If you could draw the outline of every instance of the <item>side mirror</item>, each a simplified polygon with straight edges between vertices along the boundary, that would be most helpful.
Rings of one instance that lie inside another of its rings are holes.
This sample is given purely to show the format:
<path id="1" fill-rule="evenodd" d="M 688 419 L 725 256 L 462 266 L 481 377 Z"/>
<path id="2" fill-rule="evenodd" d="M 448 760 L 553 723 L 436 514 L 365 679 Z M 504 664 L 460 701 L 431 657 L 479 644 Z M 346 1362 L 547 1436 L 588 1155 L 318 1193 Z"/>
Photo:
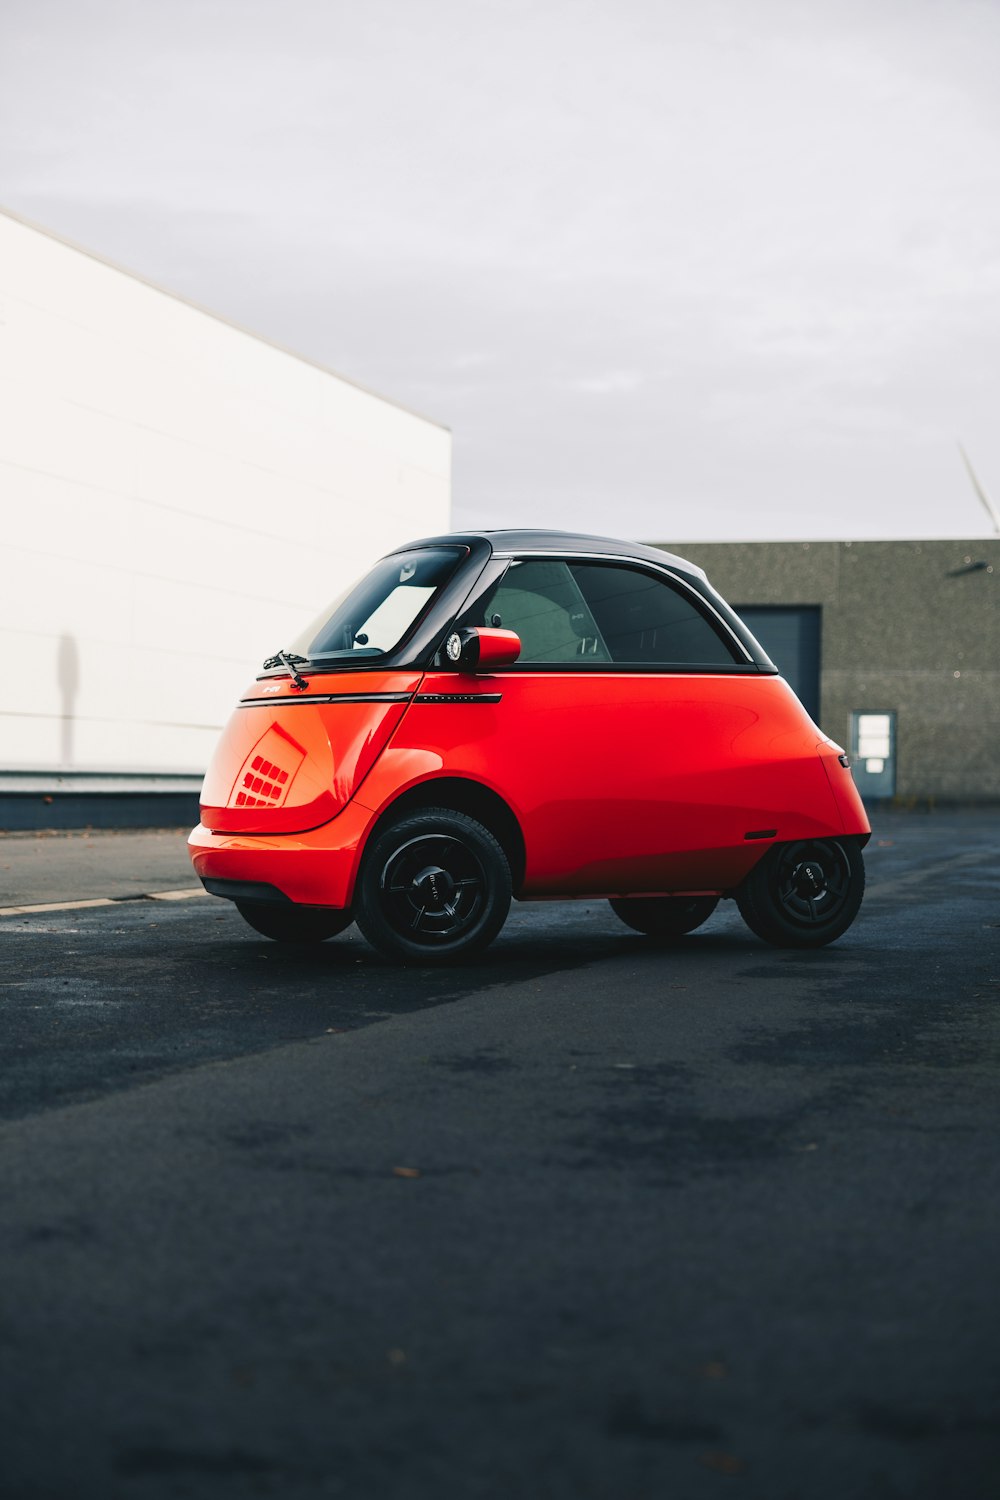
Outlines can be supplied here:
<path id="1" fill-rule="evenodd" d="M 521 649 L 520 639 L 515 631 L 490 627 L 472 627 L 452 632 L 445 641 L 444 656 L 448 663 L 470 671 L 487 671 L 511 664 L 517 660 Z"/>

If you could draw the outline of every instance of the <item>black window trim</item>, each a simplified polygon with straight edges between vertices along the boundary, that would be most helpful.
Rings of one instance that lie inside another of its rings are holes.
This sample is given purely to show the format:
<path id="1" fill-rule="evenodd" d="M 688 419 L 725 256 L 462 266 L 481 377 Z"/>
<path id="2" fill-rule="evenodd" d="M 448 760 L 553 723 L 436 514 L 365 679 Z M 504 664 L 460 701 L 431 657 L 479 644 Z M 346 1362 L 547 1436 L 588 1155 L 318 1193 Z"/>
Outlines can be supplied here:
<path id="1" fill-rule="evenodd" d="M 582 661 L 559 663 L 517 662 L 490 669 L 490 674 L 511 673 L 524 675 L 533 673 L 546 674 L 566 673 L 588 675 L 644 675 L 651 676 L 674 675 L 779 675 L 778 669 L 753 663 L 710 664 L 682 662 L 669 662 L 658 664 L 599 662 L 590 663 Z M 434 670 L 444 670 L 452 664 L 442 664 Z"/>

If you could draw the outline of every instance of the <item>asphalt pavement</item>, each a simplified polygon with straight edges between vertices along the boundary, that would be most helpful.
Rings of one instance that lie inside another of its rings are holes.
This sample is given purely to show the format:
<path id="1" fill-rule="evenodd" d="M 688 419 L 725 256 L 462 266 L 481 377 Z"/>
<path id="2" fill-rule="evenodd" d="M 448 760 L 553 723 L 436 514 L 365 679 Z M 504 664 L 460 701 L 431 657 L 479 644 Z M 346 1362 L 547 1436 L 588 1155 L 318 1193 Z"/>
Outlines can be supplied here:
<path id="1" fill-rule="evenodd" d="M 993 1500 L 1000 1492 L 1000 1018 L 1000 811 L 878 815 L 868 852 L 869 892 L 858 922 L 836 946 L 810 954 L 770 949 L 746 932 L 731 902 L 683 942 L 661 948 L 625 929 L 602 902 L 520 906 L 483 962 L 452 970 L 390 968 L 352 930 L 313 950 L 286 949 L 255 936 L 228 904 L 198 893 L 178 833 L 0 838 L 4 1067 L 0 1076 L 0 1492 L 17 1500 L 280 1496 L 391 1500 L 521 1496 L 577 1500 L 674 1500 L 731 1493 L 762 1500 Z"/>
<path id="2" fill-rule="evenodd" d="M 21 904 L 61 903 L 100 898 L 124 899 L 137 898 L 154 891 L 200 888 L 186 851 L 186 830 L 170 829 L 144 830 L 84 830 L 74 831 L 43 831 L 0 834 L 0 911 Z"/>

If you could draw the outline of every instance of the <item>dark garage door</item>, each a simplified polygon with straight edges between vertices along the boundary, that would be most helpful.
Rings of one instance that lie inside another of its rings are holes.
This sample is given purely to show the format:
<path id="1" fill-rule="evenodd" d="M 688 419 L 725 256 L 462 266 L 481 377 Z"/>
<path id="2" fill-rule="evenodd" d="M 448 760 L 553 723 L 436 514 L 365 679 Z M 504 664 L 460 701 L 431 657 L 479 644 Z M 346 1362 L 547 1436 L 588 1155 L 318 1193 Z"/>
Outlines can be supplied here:
<path id="1" fill-rule="evenodd" d="M 819 723 L 821 611 L 819 606 L 791 606 L 783 607 L 737 606 L 737 611 L 796 693 L 812 718 Z"/>

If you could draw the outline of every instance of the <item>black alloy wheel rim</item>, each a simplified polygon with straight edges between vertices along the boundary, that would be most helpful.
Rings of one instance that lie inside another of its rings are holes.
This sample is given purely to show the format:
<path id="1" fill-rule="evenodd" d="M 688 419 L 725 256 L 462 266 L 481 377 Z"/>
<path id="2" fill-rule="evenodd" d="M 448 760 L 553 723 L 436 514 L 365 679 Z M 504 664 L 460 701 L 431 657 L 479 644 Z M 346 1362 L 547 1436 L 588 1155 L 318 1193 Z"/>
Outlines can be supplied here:
<path id="1" fill-rule="evenodd" d="M 838 842 L 802 842 L 789 845 L 782 850 L 776 864 L 774 878 L 777 901 L 783 915 L 798 927 L 813 928 L 835 920 L 847 902 L 850 894 L 851 867 L 845 851 Z"/>
<path id="2" fill-rule="evenodd" d="M 384 916 L 395 932 L 411 942 L 431 946 L 451 943 L 468 934 L 475 926 L 486 904 L 487 878 L 483 865 L 469 845 L 448 834 L 430 834 L 420 836 L 404 844 L 390 855 L 384 866 L 380 883 Z"/>

